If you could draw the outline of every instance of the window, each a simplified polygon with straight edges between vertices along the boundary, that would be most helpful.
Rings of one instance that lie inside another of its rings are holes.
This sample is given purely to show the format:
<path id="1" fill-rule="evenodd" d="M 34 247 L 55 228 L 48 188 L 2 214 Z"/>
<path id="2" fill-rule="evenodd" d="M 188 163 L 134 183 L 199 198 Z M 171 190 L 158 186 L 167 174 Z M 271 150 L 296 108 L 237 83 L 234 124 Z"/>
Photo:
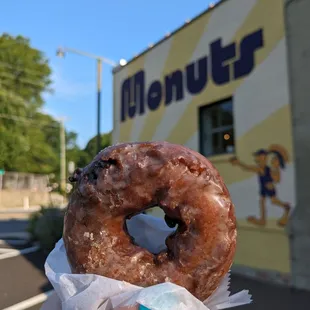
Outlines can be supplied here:
<path id="1" fill-rule="evenodd" d="M 205 156 L 209 156 L 222 154 L 233 153 L 234 151 L 234 133 L 233 110 L 233 104 L 232 99 L 222 101 L 214 104 L 205 106 L 200 108 L 199 112 L 200 122 L 200 152 Z"/>

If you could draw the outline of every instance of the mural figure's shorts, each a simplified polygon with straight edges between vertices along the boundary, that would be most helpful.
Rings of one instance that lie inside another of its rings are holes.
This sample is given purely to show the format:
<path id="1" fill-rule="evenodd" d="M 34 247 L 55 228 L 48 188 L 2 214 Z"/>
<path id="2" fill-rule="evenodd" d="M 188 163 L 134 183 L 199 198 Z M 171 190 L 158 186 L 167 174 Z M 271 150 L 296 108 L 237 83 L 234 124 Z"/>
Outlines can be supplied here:
<path id="1" fill-rule="evenodd" d="M 268 189 L 267 187 L 263 186 L 262 188 L 261 186 L 260 192 L 260 196 L 263 197 L 272 197 L 276 196 L 276 190 L 274 189 Z"/>

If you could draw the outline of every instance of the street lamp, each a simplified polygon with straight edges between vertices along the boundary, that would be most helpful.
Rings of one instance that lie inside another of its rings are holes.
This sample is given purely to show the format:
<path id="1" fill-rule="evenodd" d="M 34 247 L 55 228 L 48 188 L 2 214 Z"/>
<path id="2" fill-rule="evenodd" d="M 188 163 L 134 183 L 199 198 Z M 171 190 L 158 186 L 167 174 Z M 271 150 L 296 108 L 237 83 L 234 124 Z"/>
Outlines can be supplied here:
<path id="1" fill-rule="evenodd" d="M 72 53 L 94 59 L 97 61 L 97 151 L 98 153 L 101 149 L 101 136 L 100 138 L 101 131 L 100 127 L 101 123 L 100 124 L 101 108 L 101 81 L 102 67 L 102 63 L 105 63 L 111 65 L 112 67 L 116 67 L 117 63 L 107 58 L 106 58 L 88 53 L 74 49 L 71 48 L 61 47 L 57 49 L 56 54 L 59 57 L 64 58 L 67 52 L 68 53 Z M 122 67 L 123 66 L 127 64 L 126 60 L 122 59 L 121 59 L 119 63 Z"/>
<path id="2" fill-rule="evenodd" d="M 124 59 L 120 59 L 119 63 L 121 67 L 122 66 L 125 66 L 127 63 L 128 62 Z"/>

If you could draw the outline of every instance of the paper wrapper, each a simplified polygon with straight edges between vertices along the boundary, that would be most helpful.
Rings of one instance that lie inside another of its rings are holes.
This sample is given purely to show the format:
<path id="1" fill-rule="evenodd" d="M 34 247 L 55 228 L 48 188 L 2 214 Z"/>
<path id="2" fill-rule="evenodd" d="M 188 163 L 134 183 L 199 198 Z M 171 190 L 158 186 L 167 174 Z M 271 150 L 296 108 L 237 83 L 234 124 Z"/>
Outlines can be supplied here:
<path id="1" fill-rule="evenodd" d="M 225 276 L 217 290 L 204 302 L 200 301 L 192 295 L 184 288 L 168 282 L 146 288 L 139 287 L 128 283 L 92 274 L 72 274 L 67 259 L 65 248 L 62 239 L 61 239 L 46 260 L 45 267 L 46 274 L 54 288 L 62 304 L 62 309 L 69 310 L 77 309 L 98 310 L 96 309 L 105 310 L 145 309 L 158 310 L 215 310 L 231 308 L 237 306 L 251 303 L 251 295 L 245 290 L 230 296 L 229 287 L 230 276 L 229 273 Z M 165 238 L 173 232 L 173 229 L 168 228 L 162 219 L 147 215 L 141 214 L 127 222 L 128 230 L 138 244 L 153 252 L 158 252 L 166 247 L 164 243 Z"/>

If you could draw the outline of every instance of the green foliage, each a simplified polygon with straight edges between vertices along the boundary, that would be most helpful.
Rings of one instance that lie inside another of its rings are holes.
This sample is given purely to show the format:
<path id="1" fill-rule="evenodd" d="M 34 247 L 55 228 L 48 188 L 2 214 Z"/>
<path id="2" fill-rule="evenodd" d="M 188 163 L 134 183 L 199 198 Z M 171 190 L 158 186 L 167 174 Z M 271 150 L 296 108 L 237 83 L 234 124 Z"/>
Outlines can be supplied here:
<path id="1" fill-rule="evenodd" d="M 49 115 L 42 113 L 41 109 L 44 103 L 43 94 L 51 91 L 51 69 L 47 59 L 42 52 L 32 47 L 29 40 L 21 36 L 11 36 L 3 33 L 0 37 L 0 168 L 9 171 L 13 171 L 46 174 L 55 174 L 55 182 L 59 182 L 60 154 L 60 138 L 59 123 Z M 76 144 L 77 136 L 75 132 L 66 132 L 66 153 L 67 162 L 73 161 L 77 167 L 84 167 L 97 155 L 96 137 L 92 138 L 84 149 L 80 149 Z M 111 133 L 102 135 L 102 148 L 111 144 Z"/>
<path id="2" fill-rule="evenodd" d="M 97 154 L 97 136 L 94 136 L 87 144 L 85 150 L 86 153 L 93 157 Z M 111 145 L 111 133 L 109 133 L 101 135 L 101 149 L 103 149 L 108 146 Z"/>
<path id="3" fill-rule="evenodd" d="M 29 40 L 21 36 L 14 37 L 4 33 L 0 38 L 0 66 L 1 86 L 7 93 L 11 93 L 20 98 L 24 103 L 24 104 L 33 109 L 42 106 L 43 102 L 42 95 L 44 92 L 49 90 L 48 88 L 51 83 L 50 77 L 51 69 L 48 64 L 48 61 L 42 52 L 31 47 Z"/>
<path id="4" fill-rule="evenodd" d="M 59 123 L 49 115 L 41 113 L 40 110 L 43 104 L 43 93 L 51 91 L 49 87 L 51 83 L 50 77 L 51 73 L 51 69 L 46 58 L 41 51 L 31 47 L 29 40 L 21 36 L 14 37 L 4 33 L 0 38 L 0 168 L 10 171 L 14 171 L 46 174 L 53 173 L 57 176 L 59 175 L 59 156 L 60 150 Z M 67 145 L 70 151 L 70 147 L 76 148 L 76 134 L 71 132 L 67 132 Z"/>
<path id="5" fill-rule="evenodd" d="M 84 167 L 89 164 L 96 155 L 97 153 L 97 136 L 96 136 L 92 138 L 91 138 L 87 144 L 84 150 L 80 151 L 78 160 L 76 162 L 78 167 Z M 111 145 L 112 141 L 112 135 L 110 131 L 109 133 L 103 134 L 101 136 L 101 149 L 103 149 Z"/>
<path id="6" fill-rule="evenodd" d="M 37 236 L 35 234 L 36 226 L 39 218 L 44 212 L 44 210 L 41 206 L 41 210 L 37 212 L 31 214 L 29 219 L 28 224 L 27 231 L 30 233 L 32 240 L 37 240 Z"/>
<path id="7" fill-rule="evenodd" d="M 63 229 L 64 215 L 65 211 L 57 208 L 41 208 L 41 210 L 31 215 L 31 217 L 29 221 L 28 230 L 32 237 L 33 241 L 38 241 L 42 249 L 47 253 L 51 251 L 54 247 L 56 243 L 62 238 Z"/>
<path id="8" fill-rule="evenodd" d="M 24 172 L 35 172 L 48 173 L 53 171 L 52 167 L 55 163 L 56 159 L 53 148 L 46 141 L 44 130 L 47 125 L 55 125 L 55 121 L 49 116 L 39 113 L 38 110 L 43 104 L 43 93 L 49 91 L 50 79 L 51 70 L 45 57 L 40 51 L 31 47 L 29 40 L 21 36 L 13 37 L 4 33 L 0 38 L 0 114 L 11 116 L 11 118 L 0 118 L 0 167 L 9 170 L 14 170 Z M 32 117 L 33 121 L 24 121 Z"/>

